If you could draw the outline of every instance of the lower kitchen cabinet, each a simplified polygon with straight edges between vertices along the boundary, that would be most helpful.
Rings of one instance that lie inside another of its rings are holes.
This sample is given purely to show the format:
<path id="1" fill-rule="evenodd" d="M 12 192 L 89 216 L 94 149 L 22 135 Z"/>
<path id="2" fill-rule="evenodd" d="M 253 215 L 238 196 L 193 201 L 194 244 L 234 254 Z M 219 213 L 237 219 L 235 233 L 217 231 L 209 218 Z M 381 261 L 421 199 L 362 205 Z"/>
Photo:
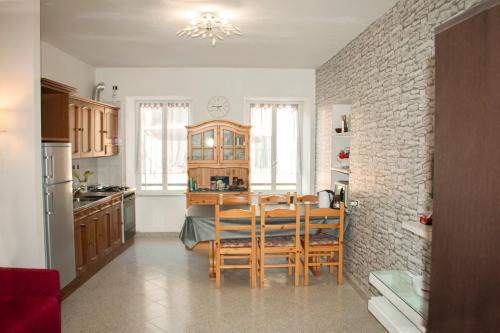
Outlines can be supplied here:
<path id="1" fill-rule="evenodd" d="M 74 221 L 76 268 L 77 275 L 81 274 L 93 266 L 97 266 L 108 258 L 115 249 L 119 248 L 122 244 L 121 195 L 117 196 L 113 196 L 108 199 L 88 208 L 84 208 L 75 212 Z"/>

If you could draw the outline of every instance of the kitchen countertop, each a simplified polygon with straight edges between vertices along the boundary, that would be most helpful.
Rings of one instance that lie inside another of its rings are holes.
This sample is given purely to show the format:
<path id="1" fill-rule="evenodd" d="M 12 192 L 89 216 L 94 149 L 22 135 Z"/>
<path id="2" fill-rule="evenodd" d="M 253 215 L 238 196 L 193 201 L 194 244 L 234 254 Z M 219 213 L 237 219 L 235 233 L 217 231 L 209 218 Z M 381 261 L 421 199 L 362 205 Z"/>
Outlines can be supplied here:
<path id="1" fill-rule="evenodd" d="M 105 202 L 114 196 L 122 194 L 119 192 L 91 192 L 87 193 L 82 193 L 74 196 L 73 205 L 73 211 L 76 212 L 82 209 L 90 208 L 91 207 Z M 81 201 L 74 200 L 79 198 Z"/>

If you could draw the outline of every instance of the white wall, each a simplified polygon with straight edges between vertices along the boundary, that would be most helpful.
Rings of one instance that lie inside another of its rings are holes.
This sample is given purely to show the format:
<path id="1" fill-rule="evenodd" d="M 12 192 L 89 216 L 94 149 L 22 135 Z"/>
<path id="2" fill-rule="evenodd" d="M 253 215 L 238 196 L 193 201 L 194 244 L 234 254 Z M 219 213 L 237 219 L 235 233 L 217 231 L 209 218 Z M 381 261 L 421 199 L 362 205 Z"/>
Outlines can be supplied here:
<path id="1" fill-rule="evenodd" d="M 43 41 L 41 43 L 41 67 L 42 77 L 57 81 L 70 86 L 77 88 L 77 95 L 89 98 L 91 98 L 93 89 L 95 85 L 95 68 L 88 64 Z"/>
<path id="2" fill-rule="evenodd" d="M 306 192 L 310 190 L 314 177 L 313 173 L 314 147 L 313 137 L 315 101 L 315 71 L 307 69 L 254 69 L 220 68 L 99 68 L 96 71 L 96 81 L 105 83 L 108 88 L 116 84 L 119 88 L 119 97 L 122 107 L 122 117 L 125 121 L 122 125 L 122 158 L 125 163 L 124 177 L 128 186 L 135 186 L 135 133 L 134 98 L 147 96 L 151 97 L 168 96 L 186 97 L 191 98 L 192 122 L 197 123 L 210 119 L 206 109 L 207 102 L 211 96 L 221 95 L 227 97 L 232 107 L 226 118 L 243 124 L 249 119 L 245 115 L 245 99 L 257 98 L 303 100 L 304 104 L 304 112 L 303 135 L 304 139 L 302 171 L 304 175 L 303 188 Z M 137 201 L 137 230 L 145 232 L 174 232 L 179 231 L 184 221 L 184 196 L 171 196 L 139 197 Z M 111 100 L 111 89 L 107 89 L 102 100 Z"/>
<path id="3" fill-rule="evenodd" d="M 0 266 L 23 267 L 44 267 L 45 263 L 43 226 L 42 218 L 41 134 L 40 103 L 40 5 L 38 0 L 18 0 L 16 1 L 0 1 L 0 44 L 3 48 L 0 52 L 0 130 L 6 130 L 0 134 L 0 182 L 1 186 L 0 197 Z"/>

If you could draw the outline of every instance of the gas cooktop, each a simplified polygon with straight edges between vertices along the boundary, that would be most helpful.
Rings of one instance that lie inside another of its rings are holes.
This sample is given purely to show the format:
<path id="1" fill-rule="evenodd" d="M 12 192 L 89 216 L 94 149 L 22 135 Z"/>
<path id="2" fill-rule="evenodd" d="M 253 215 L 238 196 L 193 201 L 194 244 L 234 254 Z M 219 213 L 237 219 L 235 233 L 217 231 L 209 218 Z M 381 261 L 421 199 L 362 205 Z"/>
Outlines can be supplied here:
<path id="1" fill-rule="evenodd" d="M 134 190 L 133 189 L 127 186 L 110 186 L 100 185 L 96 185 L 94 186 L 89 186 L 88 191 L 91 192 L 126 192 L 132 190 Z"/>

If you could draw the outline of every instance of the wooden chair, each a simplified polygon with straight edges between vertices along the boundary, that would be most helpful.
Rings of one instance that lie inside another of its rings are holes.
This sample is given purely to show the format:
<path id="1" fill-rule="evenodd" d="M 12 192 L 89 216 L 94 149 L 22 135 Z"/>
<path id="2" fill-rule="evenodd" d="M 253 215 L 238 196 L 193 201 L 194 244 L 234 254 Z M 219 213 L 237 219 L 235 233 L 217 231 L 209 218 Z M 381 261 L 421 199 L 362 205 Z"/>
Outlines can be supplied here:
<path id="1" fill-rule="evenodd" d="M 251 201 L 251 197 L 249 198 L 245 196 L 237 195 L 239 196 L 227 196 L 219 195 L 219 204 L 222 205 L 242 205 L 248 206 Z"/>
<path id="2" fill-rule="evenodd" d="M 249 269 L 250 275 L 250 284 L 253 289 L 256 285 L 257 261 L 256 222 L 256 209 L 255 205 L 251 205 L 249 210 L 236 209 L 224 210 L 220 210 L 220 205 L 215 205 L 216 232 L 215 249 L 215 270 L 216 288 L 220 288 L 221 269 Z M 221 231 L 248 231 L 250 235 L 246 238 L 222 239 L 220 237 Z M 221 219 L 236 219 L 245 220 L 249 222 L 248 224 L 236 225 L 221 225 Z M 227 264 L 225 259 L 247 259 L 249 264 Z"/>
<path id="3" fill-rule="evenodd" d="M 288 268 L 290 276 L 293 268 L 295 275 L 294 280 L 295 286 L 299 286 L 300 272 L 300 212 L 299 205 L 295 204 L 295 209 L 287 209 L 279 208 L 266 211 L 265 208 L 266 204 L 262 203 L 260 207 L 260 222 L 259 257 L 259 284 L 262 289 L 264 287 L 265 271 L 266 268 Z M 294 230 L 294 236 L 276 236 L 266 237 L 266 232 L 272 230 Z M 293 218 L 293 222 L 280 224 L 268 224 L 268 220 L 273 218 Z M 266 263 L 267 258 L 287 258 L 287 263 Z"/>
<path id="4" fill-rule="evenodd" d="M 318 197 L 314 195 L 305 195 L 299 196 L 297 192 L 294 192 L 294 197 L 293 195 L 294 201 L 294 203 L 317 203 L 318 201 Z"/>
<path id="5" fill-rule="evenodd" d="M 340 209 L 322 208 L 311 209 L 310 204 L 305 204 L 305 230 L 303 238 L 302 236 L 303 256 L 304 280 L 304 285 L 308 285 L 308 271 L 310 267 L 315 267 L 328 266 L 331 273 L 334 265 L 338 267 L 337 280 L 339 285 L 342 285 L 343 267 L 343 245 L 344 223 L 344 204 L 340 202 Z M 339 222 L 333 223 L 311 223 L 311 217 L 339 218 Z M 322 229 L 338 229 L 338 237 L 321 232 Z M 310 233 L 311 229 L 321 230 L 319 233 L 311 235 Z M 335 260 L 335 253 L 337 253 L 337 260 Z M 323 257 L 327 261 L 321 261 Z"/>
<path id="6" fill-rule="evenodd" d="M 270 195 L 259 195 L 258 200 L 259 205 L 266 204 L 290 204 L 291 202 L 290 196 L 290 192 L 288 192 L 284 195 L 274 195 L 276 194 Z"/>

